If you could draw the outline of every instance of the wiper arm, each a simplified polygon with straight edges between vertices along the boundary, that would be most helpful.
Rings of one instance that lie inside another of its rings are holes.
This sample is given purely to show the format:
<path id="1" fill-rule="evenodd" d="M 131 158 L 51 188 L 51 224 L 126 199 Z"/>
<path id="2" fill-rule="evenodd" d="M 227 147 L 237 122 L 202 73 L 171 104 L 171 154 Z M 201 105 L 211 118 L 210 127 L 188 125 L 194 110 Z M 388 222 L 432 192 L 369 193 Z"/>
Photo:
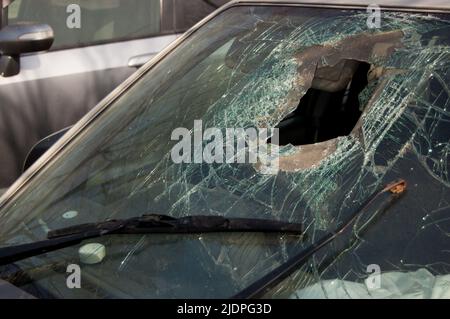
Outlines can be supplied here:
<path id="1" fill-rule="evenodd" d="M 128 219 L 120 220 L 108 220 L 103 222 L 83 224 L 66 228 L 49 231 L 47 235 L 47 240 L 40 241 L 32 243 L 8 247 L 0 248 L 0 265 L 9 264 L 24 259 L 57 250 L 79 244 L 85 240 L 115 234 L 153 234 L 157 233 L 176 234 L 182 234 L 222 232 L 252 232 L 296 234 L 302 234 L 303 230 L 302 224 L 263 219 L 229 218 L 218 216 L 192 216 L 176 218 L 165 215 L 152 214 Z"/>
<path id="2" fill-rule="evenodd" d="M 352 215 L 333 231 L 327 234 L 292 258 L 255 282 L 232 297 L 234 299 L 240 299 L 261 298 L 273 288 L 305 264 L 309 259 L 313 255 L 322 248 L 329 244 L 345 231 L 361 214 L 367 210 L 375 200 L 382 196 L 388 196 L 384 199 L 395 199 L 402 195 L 406 189 L 406 183 L 403 179 L 389 184 L 381 190 L 377 191 L 370 196 Z"/>

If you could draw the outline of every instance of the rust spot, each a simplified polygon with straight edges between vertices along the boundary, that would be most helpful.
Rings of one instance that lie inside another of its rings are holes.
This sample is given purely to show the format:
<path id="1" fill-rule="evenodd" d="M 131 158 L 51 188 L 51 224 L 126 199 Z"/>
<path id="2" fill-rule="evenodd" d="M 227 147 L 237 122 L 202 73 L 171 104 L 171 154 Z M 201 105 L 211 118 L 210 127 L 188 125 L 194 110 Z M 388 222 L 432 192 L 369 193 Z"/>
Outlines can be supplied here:
<path id="1" fill-rule="evenodd" d="M 385 189 L 389 191 L 393 194 L 401 194 L 406 190 L 407 184 L 405 180 L 401 180 L 399 181 L 398 181 L 388 185 Z"/>

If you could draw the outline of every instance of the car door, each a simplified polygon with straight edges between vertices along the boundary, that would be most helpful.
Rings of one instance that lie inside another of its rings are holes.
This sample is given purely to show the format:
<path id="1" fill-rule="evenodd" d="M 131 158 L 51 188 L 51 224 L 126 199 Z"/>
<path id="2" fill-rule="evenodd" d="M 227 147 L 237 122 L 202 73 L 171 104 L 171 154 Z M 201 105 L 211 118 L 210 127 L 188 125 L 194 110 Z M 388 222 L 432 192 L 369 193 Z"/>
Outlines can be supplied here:
<path id="1" fill-rule="evenodd" d="M 55 40 L 50 52 L 22 56 L 20 74 L 0 80 L 0 188 L 10 184 L 20 175 L 23 161 L 31 147 L 40 139 L 75 122 L 132 73 L 176 38 L 172 21 L 165 22 L 163 18 L 167 1 L 153 0 L 16 0 L 9 6 L 8 19 L 10 24 L 31 21 L 49 24 L 55 32 Z M 172 16 L 172 6 L 168 15 Z"/>

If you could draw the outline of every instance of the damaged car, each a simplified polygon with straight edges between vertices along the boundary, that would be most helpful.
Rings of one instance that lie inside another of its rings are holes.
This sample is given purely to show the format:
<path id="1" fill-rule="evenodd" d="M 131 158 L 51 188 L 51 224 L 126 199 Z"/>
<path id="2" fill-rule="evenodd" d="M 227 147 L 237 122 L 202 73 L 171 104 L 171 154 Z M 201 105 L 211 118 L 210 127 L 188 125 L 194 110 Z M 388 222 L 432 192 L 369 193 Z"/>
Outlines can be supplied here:
<path id="1" fill-rule="evenodd" d="M 446 1 L 416 1 L 412 7 L 400 0 L 368 7 L 369 2 L 331 0 L 327 5 L 313 0 L 301 1 L 232 1 L 181 37 L 108 96 L 49 149 L 3 196 L 0 205 L 0 279 L 7 285 L 38 298 L 450 298 L 450 4 Z M 256 139 L 257 148 L 273 151 L 267 158 L 260 153 L 251 161 Z M 70 269 L 78 269 L 81 285 L 69 281 Z"/>

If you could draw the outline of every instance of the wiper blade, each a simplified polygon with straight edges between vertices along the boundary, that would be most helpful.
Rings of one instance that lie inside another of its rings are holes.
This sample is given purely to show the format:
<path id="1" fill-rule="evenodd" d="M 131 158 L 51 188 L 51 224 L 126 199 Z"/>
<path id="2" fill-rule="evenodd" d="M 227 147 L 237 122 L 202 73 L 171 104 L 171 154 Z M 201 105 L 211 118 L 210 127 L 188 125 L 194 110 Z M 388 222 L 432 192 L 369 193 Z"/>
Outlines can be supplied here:
<path id="1" fill-rule="evenodd" d="M 311 256 L 334 240 L 346 230 L 359 216 L 369 208 L 374 201 L 383 196 L 387 196 L 387 199 L 396 199 L 406 191 L 406 181 L 401 180 L 389 184 L 381 190 L 377 191 L 370 196 L 352 215 L 333 231 L 327 234 L 292 258 L 235 295 L 230 298 L 237 299 L 243 299 L 260 298 L 305 264 Z"/>
<path id="2" fill-rule="evenodd" d="M 297 223 L 293 223 L 264 219 L 234 218 L 228 218 L 220 216 L 207 216 L 201 215 L 176 218 L 165 215 L 153 214 L 124 220 L 111 220 L 98 223 L 86 224 L 50 231 L 47 236 L 49 239 L 78 234 L 82 232 L 98 232 L 99 234 L 110 233 L 118 234 L 147 233 L 197 233 L 220 232 L 272 232 L 295 233 L 297 234 L 302 232 L 302 225 Z"/>
<path id="3" fill-rule="evenodd" d="M 191 216 L 176 218 L 165 215 L 153 214 L 122 220 L 108 220 L 103 222 L 83 224 L 66 228 L 48 231 L 47 240 L 40 241 L 33 243 L 0 248 L 0 265 L 9 264 L 24 259 L 57 250 L 79 244 L 85 240 L 115 234 L 154 234 L 158 233 L 175 234 L 180 234 L 230 232 L 251 232 L 297 234 L 302 234 L 303 230 L 302 224 L 263 219 L 229 218 L 218 216 Z"/>

